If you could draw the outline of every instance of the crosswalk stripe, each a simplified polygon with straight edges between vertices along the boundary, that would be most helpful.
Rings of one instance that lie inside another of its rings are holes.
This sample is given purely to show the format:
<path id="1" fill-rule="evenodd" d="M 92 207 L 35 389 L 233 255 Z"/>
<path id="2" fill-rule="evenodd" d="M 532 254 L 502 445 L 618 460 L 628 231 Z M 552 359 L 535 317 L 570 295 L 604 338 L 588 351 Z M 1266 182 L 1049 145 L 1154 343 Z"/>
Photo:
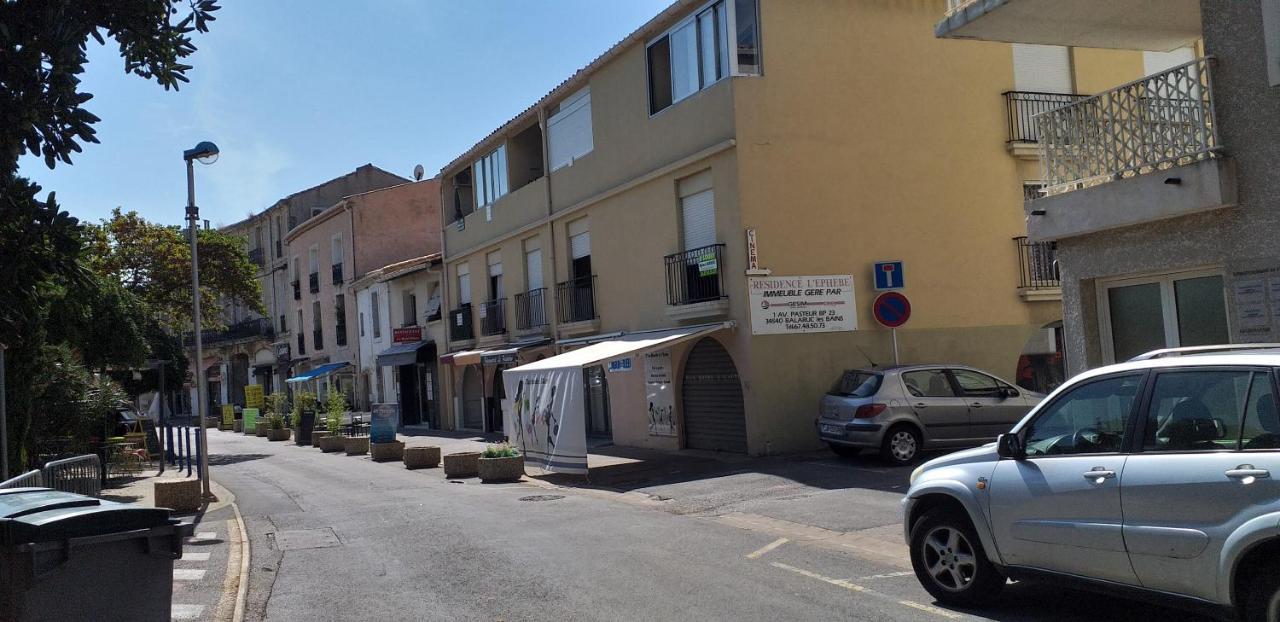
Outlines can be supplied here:
<path id="1" fill-rule="evenodd" d="M 198 581 L 203 578 L 207 571 L 203 569 L 173 569 L 173 581 Z"/>
<path id="2" fill-rule="evenodd" d="M 185 552 L 184 550 L 182 557 L 179 561 L 196 562 L 205 562 L 209 560 L 211 554 L 208 552 Z"/>
<path id="3" fill-rule="evenodd" d="M 171 604 L 171 619 L 176 622 L 179 621 L 194 620 L 200 617 L 204 610 L 204 605 L 176 604 Z"/>

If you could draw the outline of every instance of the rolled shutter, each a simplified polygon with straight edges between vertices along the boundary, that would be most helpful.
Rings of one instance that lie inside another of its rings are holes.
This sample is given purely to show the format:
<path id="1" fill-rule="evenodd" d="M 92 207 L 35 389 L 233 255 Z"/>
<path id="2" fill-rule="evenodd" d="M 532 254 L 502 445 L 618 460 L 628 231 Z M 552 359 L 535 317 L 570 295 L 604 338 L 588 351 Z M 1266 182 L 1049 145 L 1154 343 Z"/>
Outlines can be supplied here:
<path id="1" fill-rule="evenodd" d="M 540 248 L 526 252 L 526 269 L 529 291 L 537 290 L 543 287 L 542 261 Z"/>
<path id="2" fill-rule="evenodd" d="M 562 102 L 559 111 L 548 119 L 548 145 L 551 169 L 555 170 L 571 164 L 576 159 L 593 151 L 593 138 L 590 91 L 588 86 Z"/>
<path id="3" fill-rule="evenodd" d="M 1015 89 L 1021 91 L 1059 93 L 1074 93 L 1069 52 L 1069 48 L 1060 46 L 1028 44 L 1012 44 L 1015 81 Z"/>
<path id="4" fill-rule="evenodd" d="M 684 236 L 684 249 L 688 250 L 710 246 L 716 243 L 714 203 L 714 194 L 712 190 L 705 190 L 681 199 L 682 221 Z"/>
<path id="5" fill-rule="evenodd" d="M 587 231 L 570 237 L 570 253 L 572 259 L 580 259 L 590 255 L 590 233 Z"/>

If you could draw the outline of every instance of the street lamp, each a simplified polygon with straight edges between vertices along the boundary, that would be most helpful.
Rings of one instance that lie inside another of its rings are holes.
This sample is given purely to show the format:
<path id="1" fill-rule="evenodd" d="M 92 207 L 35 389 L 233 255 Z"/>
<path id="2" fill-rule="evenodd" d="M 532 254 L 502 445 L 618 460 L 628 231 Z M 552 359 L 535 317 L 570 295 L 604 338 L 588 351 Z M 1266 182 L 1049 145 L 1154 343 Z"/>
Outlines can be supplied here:
<path id="1" fill-rule="evenodd" d="M 198 160 L 203 164 L 211 164 L 216 161 L 219 153 L 218 147 L 212 142 L 202 141 L 193 148 L 183 151 L 183 157 L 186 163 L 188 201 L 186 209 L 191 245 L 193 294 L 194 356 L 196 366 L 197 398 L 196 412 L 201 438 L 199 458 L 203 491 L 203 496 L 207 499 L 212 497 L 210 485 L 208 465 L 208 444 L 207 431 L 205 427 L 207 390 L 206 380 L 202 367 L 203 362 L 201 324 L 201 303 L 197 246 L 199 214 L 195 201 L 194 170 L 193 161 Z"/>

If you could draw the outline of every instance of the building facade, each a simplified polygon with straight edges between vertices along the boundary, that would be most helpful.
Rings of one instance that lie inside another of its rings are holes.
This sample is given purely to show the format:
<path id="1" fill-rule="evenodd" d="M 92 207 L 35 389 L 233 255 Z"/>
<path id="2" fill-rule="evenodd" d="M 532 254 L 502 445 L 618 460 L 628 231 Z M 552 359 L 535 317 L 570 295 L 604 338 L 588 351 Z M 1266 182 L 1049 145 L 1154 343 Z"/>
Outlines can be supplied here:
<path id="1" fill-rule="evenodd" d="M 1109 4 L 1100 18 L 1114 26 L 1105 33 L 1062 26 L 1082 23 L 1083 13 L 1064 13 L 1047 2 L 1030 2 L 1019 20 L 995 6 L 988 10 L 973 3 L 955 3 L 936 30 L 940 36 L 1069 45 L 1089 44 L 1139 51 L 1147 62 L 1143 76 L 1135 81 L 1117 81 L 1095 96 L 1046 113 L 1039 121 L 1049 136 L 1040 146 L 1049 184 L 1044 195 L 1026 203 L 1030 236 L 1056 244 L 1062 271 L 1068 359 L 1072 372 L 1122 360 L 1158 348 L 1246 342 L 1275 342 L 1280 330 L 1280 260 L 1267 243 L 1280 227 L 1275 211 L 1274 163 L 1279 155 L 1268 131 L 1277 123 L 1280 74 L 1280 11 L 1275 3 L 1258 1 L 1181 0 L 1157 5 L 1124 1 Z"/>
<path id="2" fill-rule="evenodd" d="M 502 369 L 625 334 L 682 327 L 698 329 L 660 351 L 636 353 L 586 368 L 588 435 L 623 445 L 721 450 L 764 454 L 813 448 L 816 402 L 845 368 L 900 362 L 965 362 L 1032 389 L 1060 382 L 1060 295 L 1051 248 L 1028 244 L 1021 201 L 1040 179 L 1031 137 L 1017 135 L 1017 88 L 1033 89 L 1042 73 L 1064 70 L 1071 95 L 1117 75 L 1139 75 L 1140 55 L 1081 49 L 1060 68 L 1007 44 L 949 45 L 928 33 L 943 3 L 844 3 L 725 0 L 676 3 L 441 170 L 448 340 L 446 387 L 456 427 L 501 433 Z M 870 306 L 877 293 L 874 265 L 896 259 L 903 281 L 887 284 L 910 298 L 911 320 L 895 332 L 877 325 Z M 788 297 L 815 312 L 783 320 L 766 305 Z M 652 389 L 664 377 L 671 394 Z"/>

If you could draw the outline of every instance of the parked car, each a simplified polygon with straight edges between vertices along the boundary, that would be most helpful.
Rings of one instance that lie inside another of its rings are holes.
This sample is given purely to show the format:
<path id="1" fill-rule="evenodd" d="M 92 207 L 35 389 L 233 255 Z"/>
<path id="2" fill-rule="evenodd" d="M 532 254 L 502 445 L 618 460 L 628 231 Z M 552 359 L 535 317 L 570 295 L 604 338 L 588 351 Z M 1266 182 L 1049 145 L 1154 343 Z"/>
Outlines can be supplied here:
<path id="1" fill-rule="evenodd" d="M 1044 397 L 1040 394 L 1018 388 L 984 371 L 961 365 L 908 365 L 879 368 L 855 369 L 844 371 L 821 401 L 819 417 L 816 421 L 818 436 L 840 455 L 854 455 L 865 449 L 876 449 L 890 462 L 906 465 L 915 461 L 923 449 L 972 446 L 987 442 L 1007 431 Z"/>
<path id="2" fill-rule="evenodd" d="M 905 531 L 916 576 L 940 602 L 974 607 L 990 601 L 1010 577 L 1020 579 L 1050 578 L 1058 584 L 1155 597 L 1168 604 L 1182 604 L 1252 621 L 1280 619 L 1280 415 L 1275 398 L 1280 390 L 1280 347 L 1244 350 L 1239 346 L 1164 350 L 1082 374 L 1062 386 L 995 443 L 931 460 L 914 471 L 903 505 Z"/>

